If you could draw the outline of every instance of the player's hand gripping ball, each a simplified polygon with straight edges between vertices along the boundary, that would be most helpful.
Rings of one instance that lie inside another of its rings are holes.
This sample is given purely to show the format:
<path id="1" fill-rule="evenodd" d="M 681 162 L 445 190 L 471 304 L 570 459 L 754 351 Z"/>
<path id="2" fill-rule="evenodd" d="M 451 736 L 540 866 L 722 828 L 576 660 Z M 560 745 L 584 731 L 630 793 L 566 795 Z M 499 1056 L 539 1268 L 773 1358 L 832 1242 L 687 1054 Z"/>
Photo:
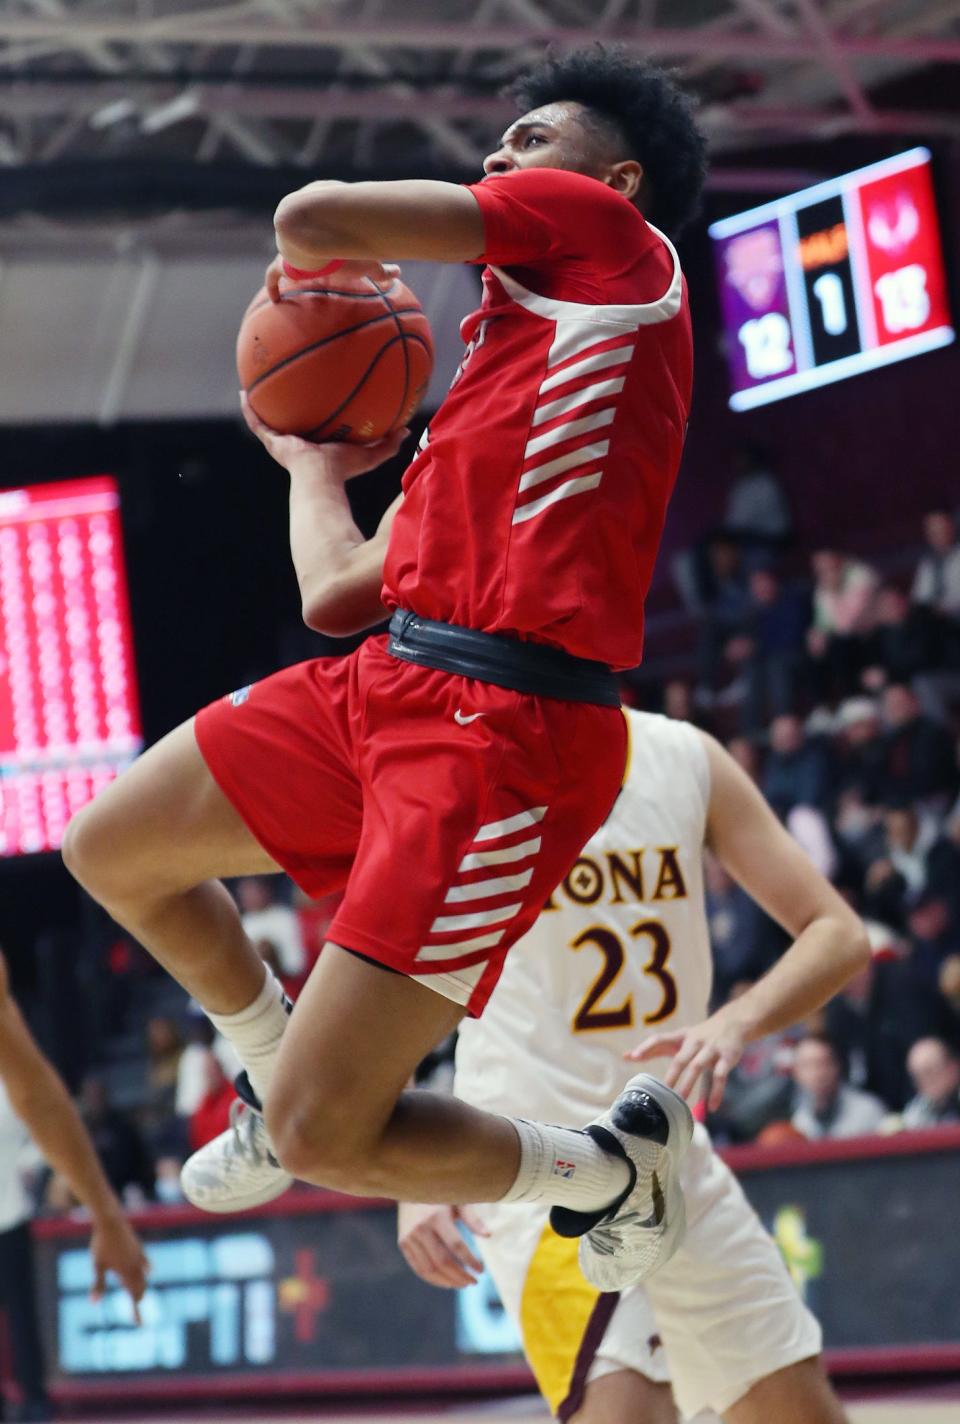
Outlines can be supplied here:
<path id="1" fill-rule="evenodd" d="M 313 442 L 343 441 L 368 444 L 407 424 L 424 396 L 433 368 L 434 353 L 430 326 L 415 296 L 396 275 L 382 281 L 340 273 L 299 281 L 282 280 L 280 301 L 272 303 L 264 287 L 257 293 L 244 314 L 237 340 L 237 364 L 240 380 L 256 415 L 276 432 L 301 435 Z"/>

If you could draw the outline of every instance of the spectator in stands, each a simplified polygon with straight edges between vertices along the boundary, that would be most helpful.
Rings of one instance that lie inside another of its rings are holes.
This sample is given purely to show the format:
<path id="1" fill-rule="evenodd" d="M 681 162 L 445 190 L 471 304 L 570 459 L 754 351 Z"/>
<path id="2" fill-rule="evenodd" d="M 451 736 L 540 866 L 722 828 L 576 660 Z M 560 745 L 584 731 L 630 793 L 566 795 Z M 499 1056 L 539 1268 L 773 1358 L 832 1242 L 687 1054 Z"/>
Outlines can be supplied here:
<path id="1" fill-rule="evenodd" d="M 740 451 L 736 459 L 737 472 L 728 495 L 723 523 L 726 530 L 737 539 L 751 562 L 754 555 L 769 555 L 782 549 L 793 538 L 793 520 L 786 494 L 782 484 L 774 472 L 772 460 L 768 452 L 756 445 Z"/>
<path id="2" fill-rule="evenodd" d="M 839 737 L 838 748 L 840 755 L 838 774 L 838 786 L 841 791 L 857 791 L 862 803 L 871 806 L 880 805 L 887 789 L 886 782 L 887 750 L 878 706 L 871 698 L 859 696 L 847 700 L 840 706 L 835 723 Z"/>
<path id="3" fill-rule="evenodd" d="M 910 1050 L 907 1061 L 908 1070 L 917 1093 L 905 1107 L 903 1113 L 903 1126 L 908 1129 L 930 1128 L 946 1124 L 960 1124 L 960 1057 L 952 1047 L 941 1039 L 930 1037 L 918 1040 Z"/>
<path id="4" fill-rule="evenodd" d="M 928 551 L 921 559 L 916 571 L 911 594 L 913 602 L 933 609 L 941 614 L 954 619 L 960 619 L 960 546 L 955 518 L 946 508 L 929 512 L 924 518 L 924 533 Z"/>
<path id="5" fill-rule="evenodd" d="M 807 739 L 803 723 L 796 714 L 786 714 L 776 717 L 770 728 L 770 753 L 767 759 L 762 780 L 762 790 L 779 815 L 785 817 L 792 808 L 801 805 L 823 809 L 829 801 L 831 784 L 829 757 L 822 743 Z"/>
<path id="6" fill-rule="evenodd" d="M 208 1081 L 207 1056 L 212 1050 L 226 1076 L 232 1081 L 241 1070 L 240 1062 L 231 1044 L 221 1035 L 217 1033 L 209 1019 L 202 1014 L 190 1019 L 189 1040 L 180 1058 L 175 1099 L 175 1112 L 180 1119 L 186 1120 L 194 1113 L 206 1093 Z"/>
<path id="7" fill-rule="evenodd" d="M 754 902 L 736 883 L 717 859 L 708 853 L 704 859 L 706 910 L 714 964 L 714 989 L 718 1005 L 726 1000 L 735 984 L 757 974 L 758 964 L 757 929 L 758 921 Z"/>
<path id="8" fill-rule="evenodd" d="M 941 618 L 927 608 L 910 602 L 896 585 L 886 584 L 878 593 L 876 608 L 876 625 L 864 643 L 865 666 L 861 675 L 863 686 L 873 693 L 877 693 L 890 683 L 908 683 L 914 678 L 941 666 L 946 658 L 945 631 Z"/>
<path id="9" fill-rule="evenodd" d="M 152 1162 L 140 1131 L 126 1114 L 112 1106 L 105 1081 L 101 1077 L 91 1074 L 82 1082 L 79 1103 L 82 1117 L 95 1146 L 106 1176 L 117 1195 L 128 1205 L 134 1206 L 154 1197 L 154 1172 Z"/>
<path id="10" fill-rule="evenodd" d="M 719 684 L 724 664 L 724 649 L 731 636 L 735 634 L 748 608 L 748 591 L 741 550 L 737 542 L 722 530 L 711 535 L 704 545 L 690 555 L 688 574 L 682 581 L 682 591 L 688 606 L 698 619 L 698 685 L 703 693 L 712 694 Z M 682 570 L 677 566 L 678 579 Z"/>
<path id="11" fill-rule="evenodd" d="M 692 691 L 689 683 L 682 679 L 672 679 L 665 684 L 663 691 L 663 714 L 671 719 L 685 721 L 696 721 L 693 704 Z"/>
<path id="12" fill-rule="evenodd" d="M 229 1125 L 231 1105 L 236 1101 L 232 1082 L 226 1078 L 215 1054 L 207 1050 L 204 1061 L 204 1092 L 190 1118 L 189 1127 L 189 1146 L 191 1152 L 195 1152 L 226 1130 Z"/>
<path id="13" fill-rule="evenodd" d="M 252 942 L 267 941 L 273 947 L 282 977 L 296 980 L 305 973 L 306 957 L 299 922 L 294 911 L 277 900 L 273 887 L 267 877 L 257 876 L 238 880 L 236 887 L 236 895 L 241 911 L 241 919 L 244 931 Z"/>
<path id="14" fill-rule="evenodd" d="M 739 1142 L 755 1140 L 768 1125 L 789 1117 L 794 1091 L 790 1074 L 795 1044 L 802 1034 L 796 1025 L 749 1043 L 740 1060 L 731 1073 L 720 1110 L 710 1116 L 710 1128 L 717 1140 Z M 729 999 L 733 1001 L 750 987 L 751 981 L 745 979 L 731 988 Z"/>
<path id="15" fill-rule="evenodd" d="M 146 1031 L 148 1067 L 147 1072 L 147 1100 L 145 1106 L 145 1120 L 151 1128 L 166 1121 L 174 1111 L 179 1064 L 183 1051 L 183 1043 L 179 1032 L 173 1021 L 166 1017 L 154 1017 L 147 1021 Z"/>
<path id="16" fill-rule="evenodd" d="M 917 697 L 909 687 L 895 683 L 887 687 L 882 698 L 883 718 L 887 728 L 884 773 L 888 791 L 911 801 L 929 800 L 932 809 L 942 814 L 956 794 L 960 781 L 954 744 L 948 730 L 923 714 Z"/>
<path id="17" fill-rule="evenodd" d="M 960 868 L 956 860 L 938 865 L 941 872 L 933 877 L 933 883 L 907 901 L 907 925 L 911 939 L 914 976 L 928 984 L 932 992 L 938 988 L 943 963 L 953 954 L 960 951 L 960 924 L 955 909 L 960 888 Z"/>
<path id="18" fill-rule="evenodd" d="M 954 953 L 947 956 L 941 964 L 938 985 L 940 995 L 946 1009 L 947 1032 L 952 1042 L 960 1044 L 960 953 Z"/>
<path id="19" fill-rule="evenodd" d="M 810 620 L 810 604 L 806 592 L 794 584 L 784 582 L 770 566 L 760 566 L 751 573 L 749 581 L 749 600 L 739 634 L 727 644 L 727 658 L 743 667 L 746 678 L 744 724 L 746 731 L 755 731 L 773 716 L 793 711 L 797 707 L 800 679 L 806 661 L 805 639 Z"/>
<path id="20" fill-rule="evenodd" d="M 834 1139 L 858 1136 L 875 1132 L 888 1112 L 885 1105 L 873 1095 L 854 1088 L 846 1081 L 840 1053 L 831 1039 L 822 1034 L 810 1034 L 797 1043 L 793 1068 L 793 1078 L 797 1093 L 797 1101 L 791 1119 L 794 1127 L 809 1139 Z"/>
<path id="21" fill-rule="evenodd" d="M 813 555 L 812 566 L 814 578 L 813 623 L 807 635 L 807 647 L 818 701 L 830 701 L 835 695 L 847 695 L 855 690 L 863 656 L 863 639 L 873 630 L 879 577 L 869 565 L 833 550 L 821 550 Z"/>
<path id="22" fill-rule="evenodd" d="M 904 925 L 908 903 L 915 903 L 925 894 L 953 897 L 960 874 L 960 858 L 956 849 L 941 833 L 938 821 L 930 815 L 921 817 L 909 802 L 893 802 L 883 810 L 885 853 L 868 867 L 866 878 L 866 912 L 873 917 L 899 927 Z"/>

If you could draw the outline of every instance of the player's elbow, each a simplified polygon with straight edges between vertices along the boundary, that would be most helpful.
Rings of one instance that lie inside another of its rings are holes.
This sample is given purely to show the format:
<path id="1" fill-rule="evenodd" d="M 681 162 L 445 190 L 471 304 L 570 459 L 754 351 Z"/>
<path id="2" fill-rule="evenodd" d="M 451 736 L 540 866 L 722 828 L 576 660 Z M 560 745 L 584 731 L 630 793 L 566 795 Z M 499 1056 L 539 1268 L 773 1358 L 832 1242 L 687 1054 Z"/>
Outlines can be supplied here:
<path id="1" fill-rule="evenodd" d="M 872 951 L 867 931 L 863 921 L 851 909 L 837 915 L 836 942 L 839 947 L 846 973 L 845 983 L 854 978 L 865 970 L 871 962 Z"/>
<path id="2" fill-rule="evenodd" d="M 274 224 L 278 245 L 283 251 L 284 246 L 330 252 L 345 236 L 343 229 L 344 190 L 349 186 L 338 181 L 326 180 L 310 184 L 285 196 L 275 211 Z"/>
<path id="3" fill-rule="evenodd" d="M 303 595 L 301 608 L 303 621 L 310 630 L 332 637 L 346 637 L 358 631 L 355 618 L 351 618 L 350 606 L 334 587 L 320 586 Z"/>

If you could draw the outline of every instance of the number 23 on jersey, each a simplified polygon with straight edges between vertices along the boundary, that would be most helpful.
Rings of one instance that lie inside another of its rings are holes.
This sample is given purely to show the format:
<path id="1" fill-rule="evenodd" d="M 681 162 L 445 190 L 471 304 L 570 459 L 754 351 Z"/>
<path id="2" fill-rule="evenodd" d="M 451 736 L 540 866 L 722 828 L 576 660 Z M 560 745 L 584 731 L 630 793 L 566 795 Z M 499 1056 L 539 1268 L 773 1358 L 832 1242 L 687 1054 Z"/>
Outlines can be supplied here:
<path id="1" fill-rule="evenodd" d="M 629 993 L 618 1003 L 612 1004 L 613 992 L 626 962 L 626 951 L 620 937 L 606 926 L 591 926 L 570 942 L 570 950 L 579 951 L 588 944 L 601 952 L 603 964 L 572 1019 L 573 1032 L 587 1032 L 602 1029 L 631 1028 L 635 1022 L 633 993 Z M 642 1017 L 645 1026 L 661 1024 L 673 1015 L 678 1005 L 677 985 L 669 966 L 672 945 L 667 931 L 658 919 L 644 919 L 630 929 L 631 938 L 648 940 L 651 952 L 642 972 L 657 982 L 661 991 L 660 1003 Z"/>

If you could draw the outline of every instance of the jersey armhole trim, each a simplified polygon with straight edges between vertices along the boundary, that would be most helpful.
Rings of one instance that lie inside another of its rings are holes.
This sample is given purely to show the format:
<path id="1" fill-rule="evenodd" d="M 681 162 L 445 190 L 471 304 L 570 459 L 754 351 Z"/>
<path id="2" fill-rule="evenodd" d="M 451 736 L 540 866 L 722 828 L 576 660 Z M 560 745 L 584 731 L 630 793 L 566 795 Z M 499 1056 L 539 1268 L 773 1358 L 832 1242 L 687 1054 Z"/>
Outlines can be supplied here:
<path id="1" fill-rule="evenodd" d="M 672 319 L 679 313 L 682 302 L 682 274 L 678 253 L 666 235 L 649 223 L 650 229 L 665 245 L 672 259 L 673 269 L 670 284 L 662 297 L 651 303 L 632 305 L 592 305 L 547 298 L 529 291 L 501 268 L 490 263 L 490 269 L 501 283 L 511 299 L 524 308 L 545 319 L 555 322 L 565 320 L 622 326 L 634 329 L 640 326 L 658 324 Z"/>

